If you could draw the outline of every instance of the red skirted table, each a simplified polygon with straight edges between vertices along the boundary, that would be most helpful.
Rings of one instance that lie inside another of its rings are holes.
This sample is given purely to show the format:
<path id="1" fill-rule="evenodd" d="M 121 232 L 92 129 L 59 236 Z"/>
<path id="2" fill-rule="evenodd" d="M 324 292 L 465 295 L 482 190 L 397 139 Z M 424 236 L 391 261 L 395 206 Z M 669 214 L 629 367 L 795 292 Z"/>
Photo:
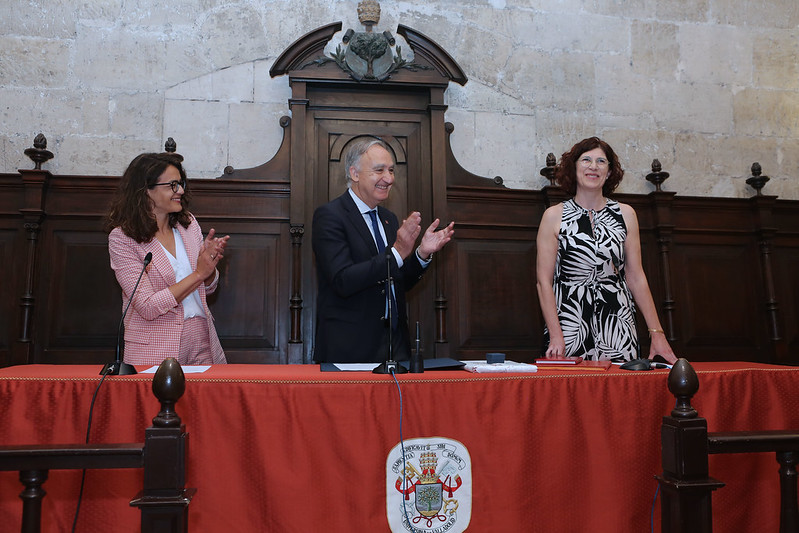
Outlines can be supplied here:
<path id="1" fill-rule="evenodd" d="M 444 439 L 459 443 L 470 461 L 470 496 L 456 489 L 452 498 L 470 506 L 468 531 L 481 532 L 634 532 L 649 531 L 660 466 L 660 423 L 676 403 L 667 388 L 667 370 L 628 372 L 614 367 L 605 372 L 543 370 L 529 374 L 474 374 L 459 370 L 398 375 L 399 389 L 391 377 L 359 372 L 320 372 L 319 366 L 221 365 L 200 374 L 187 374 L 186 393 L 176 406 L 189 434 L 187 486 L 198 488 L 189 508 L 189 530 L 203 532 L 391 531 L 387 518 L 387 497 L 395 482 L 386 460 L 401 440 Z M 100 379 L 97 366 L 28 365 L 0 369 L 0 445 L 84 443 L 91 399 Z M 701 387 L 691 403 L 708 422 L 709 432 L 799 429 L 799 368 L 731 362 L 695 364 Z M 779 522 L 779 476 L 774 453 L 710 456 L 710 475 L 727 484 L 713 494 L 714 532 L 777 531 Z M 141 442 L 159 406 L 151 391 L 152 374 L 107 377 L 96 398 L 90 442 Z M 128 503 L 142 488 L 141 470 L 89 470 L 87 475 L 77 532 L 138 532 L 139 514 Z M 50 471 L 43 506 L 43 531 L 70 531 L 80 485 L 80 471 Z M 3 531 L 19 531 L 22 506 L 17 472 L 1 472 L 0 477 L 0 523 Z M 414 525 L 418 531 L 437 531 L 423 521 Z M 659 530 L 660 501 L 654 509 L 655 531 Z M 402 395 L 402 426 L 400 422 L 400 390 Z"/>

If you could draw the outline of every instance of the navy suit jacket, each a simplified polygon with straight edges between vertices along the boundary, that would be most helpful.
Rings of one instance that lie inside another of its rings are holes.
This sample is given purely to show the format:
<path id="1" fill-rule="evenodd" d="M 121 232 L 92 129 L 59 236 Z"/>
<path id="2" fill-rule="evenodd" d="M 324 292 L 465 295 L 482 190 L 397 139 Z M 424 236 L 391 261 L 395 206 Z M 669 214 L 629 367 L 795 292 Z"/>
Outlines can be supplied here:
<path id="1" fill-rule="evenodd" d="M 385 282 L 387 275 L 386 255 L 378 254 L 377 246 L 363 217 L 348 191 L 343 195 L 316 209 L 313 219 L 312 244 L 316 259 L 318 288 L 314 358 L 315 362 L 383 362 L 387 354 L 387 327 L 384 319 L 386 303 Z M 405 292 L 418 282 L 425 270 L 414 253 L 405 260 L 400 270 L 392 253 L 389 260 L 398 310 L 398 325 L 393 334 L 395 348 L 399 342 L 403 350 L 395 350 L 395 360 L 410 353 Z M 399 225 L 397 217 L 389 210 L 378 206 L 378 217 L 384 229 L 389 249 L 395 241 Z"/>

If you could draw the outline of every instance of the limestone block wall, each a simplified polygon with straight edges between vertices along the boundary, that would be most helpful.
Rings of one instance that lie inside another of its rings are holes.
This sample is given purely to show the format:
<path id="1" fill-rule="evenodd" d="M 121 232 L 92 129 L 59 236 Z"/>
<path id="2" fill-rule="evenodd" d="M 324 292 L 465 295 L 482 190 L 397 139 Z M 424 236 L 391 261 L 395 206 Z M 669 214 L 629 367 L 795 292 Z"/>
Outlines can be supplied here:
<path id="1" fill-rule="evenodd" d="M 479 175 L 502 176 L 510 187 L 538 189 L 546 183 L 538 173 L 549 151 L 559 155 L 576 141 L 588 135 L 601 135 L 617 149 L 628 172 L 620 191 L 646 194 L 654 187 L 643 179 L 655 157 L 671 175 L 663 189 L 694 196 L 748 197 L 754 193 L 744 182 L 756 160 L 771 179 L 763 193 L 799 200 L 799 5 L 793 0 L 417 0 L 383 2 L 378 29 L 394 32 L 399 22 L 429 36 L 451 53 L 470 79 L 464 87 L 453 85 L 447 92 L 447 120 L 454 124 L 453 147 L 462 166 Z M 245 169 L 271 159 L 283 135 L 277 120 L 288 112 L 288 79 L 269 77 L 268 68 L 288 45 L 307 32 L 337 20 L 360 32 L 355 0 L 174 0 L 166 3 L 149 0 L 6 0 L 0 23 L 0 173 L 32 167 L 23 154 L 37 133 L 44 132 L 56 157 L 44 167 L 58 174 L 119 175 L 136 153 L 160 150 L 166 137 L 175 137 L 191 177 L 218 177 L 226 165 Z"/>

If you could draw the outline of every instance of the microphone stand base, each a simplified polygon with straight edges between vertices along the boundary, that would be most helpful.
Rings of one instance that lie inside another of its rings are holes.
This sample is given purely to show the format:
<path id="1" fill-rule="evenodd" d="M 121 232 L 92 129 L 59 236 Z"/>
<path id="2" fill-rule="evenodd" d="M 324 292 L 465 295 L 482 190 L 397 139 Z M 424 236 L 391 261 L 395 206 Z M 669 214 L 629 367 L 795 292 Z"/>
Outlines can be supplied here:
<path id="1" fill-rule="evenodd" d="M 137 373 L 136 369 L 132 365 L 122 362 L 118 362 L 114 361 L 116 362 L 109 363 L 104 366 L 99 375 L 132 375 Z"/>
<path id="2" fill-rule="evenodd" d="M 390 360 L 382 363 L 373 369 L 371 373 L 380 374 L 401 374 L 409 372 L 406 368 L 396 362 L 396 361 Z"/>

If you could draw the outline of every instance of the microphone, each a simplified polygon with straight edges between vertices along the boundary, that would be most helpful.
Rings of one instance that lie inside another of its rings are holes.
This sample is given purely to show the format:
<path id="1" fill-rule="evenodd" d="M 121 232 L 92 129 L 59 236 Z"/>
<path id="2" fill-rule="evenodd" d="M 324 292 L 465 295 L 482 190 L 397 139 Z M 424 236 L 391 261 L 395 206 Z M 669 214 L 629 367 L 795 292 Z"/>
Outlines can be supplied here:
<path id="1" fill-rule="evenodd" d="M 424 373 L 424 367 L 423 358 L 421 352 L 420 323 L 418 320 L 416 323 L 416 327 L 415 350 L 412 352 L 409 364 L 409 369 L 410 373 Z"/>
<path id="2" fill-rule="evenodd" d="M 143 266 L 123 313 L 119 324 L 118 331 L 116 348 L 115 361 L 105 365 L 99 374 L 104 375 L 128 375 L 137 373 L 134 367 L 127 363 L 122 362 L 122 346 L 124 327 L 124 319 L 132 302 L 134 296 L 140 281 L 147 267 L 152 260 L 152 252 L 148 252 L 145 257 L 143 262 Z"/>
<path id="3" fill-rule="evenodd" d="M 393 331 L 393 320 L 399 317 L 393 317 L 392 308 L 392 298 L 393 300 L 391 281 L 391 258 L 393 255 L 391 247 L 387 247 L 385 251 L 386 266 L 387 270 L 386 287 L 386 306 L 387 310 L 386 321 L 388 325 L 388 353 L 387 360 L 373 369 L 373 373 L 378 374 L 394 374 L 407 373 L 407 369 L 399 364 L 394 360 Z"/>

